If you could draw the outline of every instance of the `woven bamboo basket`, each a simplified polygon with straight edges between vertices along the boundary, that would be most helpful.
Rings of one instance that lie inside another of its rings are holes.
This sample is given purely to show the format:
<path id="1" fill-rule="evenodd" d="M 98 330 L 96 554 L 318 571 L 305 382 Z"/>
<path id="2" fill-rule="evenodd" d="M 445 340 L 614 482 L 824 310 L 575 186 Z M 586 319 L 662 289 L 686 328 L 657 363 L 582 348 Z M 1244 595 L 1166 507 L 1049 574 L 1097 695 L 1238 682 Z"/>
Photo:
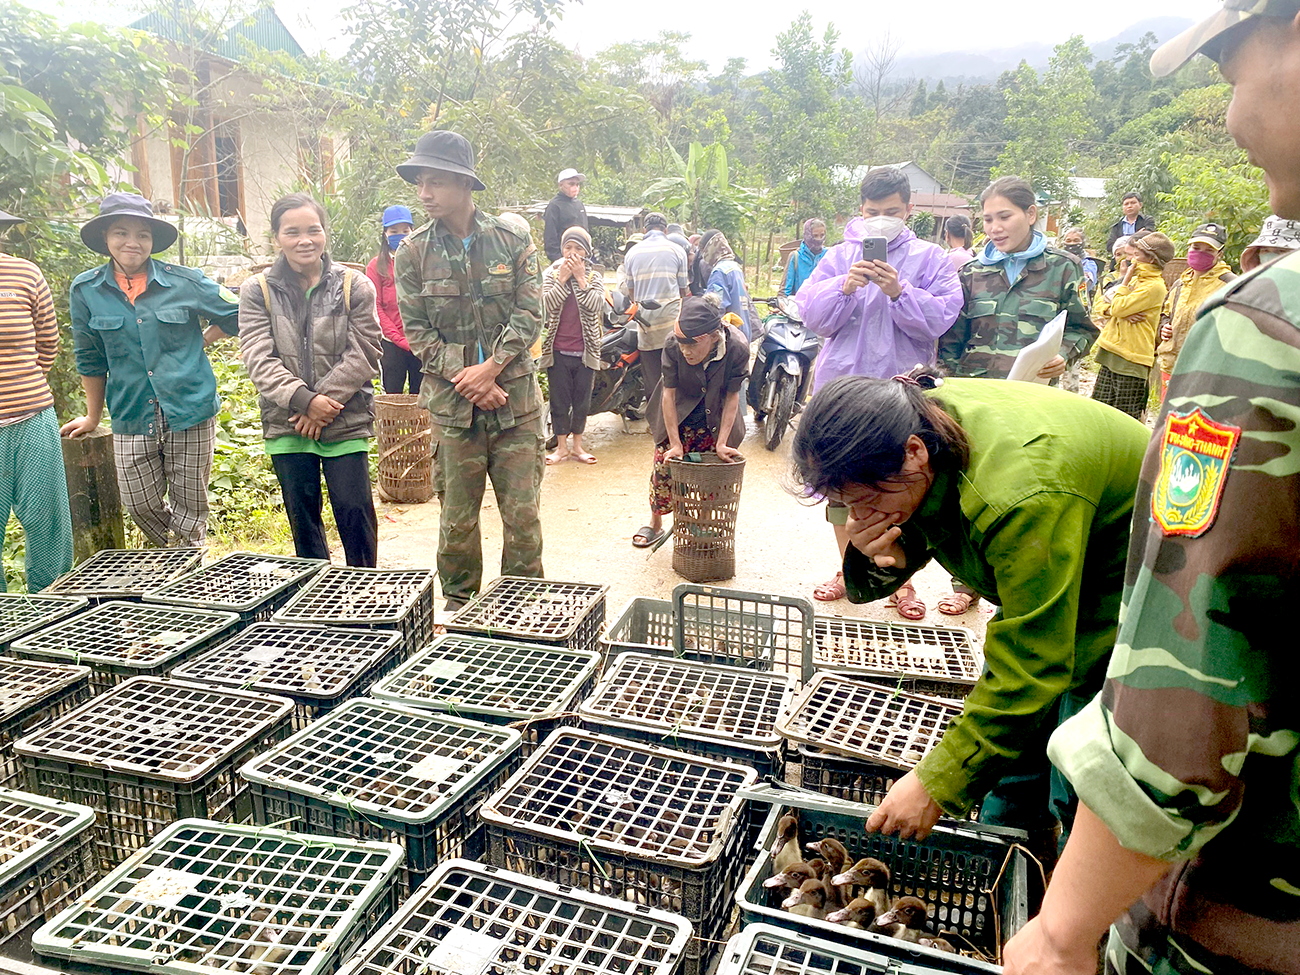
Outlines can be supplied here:
<path id="1" fill-rule="evenodd" d="M 381 497 L 386 501 L 402 503 L 422 503 L 430 500 L 434 493 L 434 454 L 432 442 L 432 421 L 429 412 L 419 405 L 417 394 L 382 394 L 375 397 L 378 452 L 378 487 Z"/>
<path id="2" fill-rule="evenodd" d="M 691 582 L 706 582 L 730 579 L 735 576 L 735 527 L 745 464 L 743 459 L 727 463 L 711 452 L 698 455 L 700 460 L 685 459 L 671 461 L 673 513 L 673 570 Z"/>

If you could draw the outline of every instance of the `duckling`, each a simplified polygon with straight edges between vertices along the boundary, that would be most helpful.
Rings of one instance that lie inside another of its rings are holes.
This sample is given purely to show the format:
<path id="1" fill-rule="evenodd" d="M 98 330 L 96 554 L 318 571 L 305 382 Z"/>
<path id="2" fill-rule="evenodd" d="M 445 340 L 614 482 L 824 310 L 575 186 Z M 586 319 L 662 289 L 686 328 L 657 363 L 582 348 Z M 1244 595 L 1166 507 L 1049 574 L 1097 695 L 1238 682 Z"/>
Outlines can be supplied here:
<path id="1" fill-rule="evenodd" d="M 929 909 L 925 902 L 914 896 L 906 896 L 897 900 L 891 910 L 875 919 L 874 930 L 906 942 L 918 943 L 928 917 Z"/>
<path id="2" fill-rule="evenodd" d="M 834 838 L 828 837 L 818 841 L 807 844 L 806 848 L 817 852 L 826 860 L 831 876 L 841 873 L 848 862 L 848 854 L 844 845 Z"/>
<path id="3" fill-rule="evenodd" d="M 818 919 L 825 918 L 828 893 L 824 880 L 807 880 L 793 893 L 782 902 L 782 906 L 792 914 Z"/>
<path id="4" fill-rule="evenodd" d="M 809 863 L 799 861 L 781 873 L 777 873 L 763 882 L 763 886 L 767 888 L 782 888 L 792 891 L 798 889 L 805 880 L 816 879 L 821 879 Z"/>
<path id="5" fill-rule="evenodd" d="M 864 897 L 857 897 L 850 902 L 847 907 L 826 915 L 825 920 L 834 923 L 838 923 L 852 929 L 867 929 L 871 927 L 876 915 L 876 910 L 872 902 Z"/>
<path id="6" fill-rule="evenodd" d="M 779 820 L 776 838 L 770 851 L 775 861 L 773 867 L 775 873 L 781 873 L 802 860 L 798 832 L 798 820 L 796 816 L 787 814 Z"/>
<path id="7" fill-rule="evenodd" d="M 816 857 L 806 862 L 813 872 L 814 878 L 825 880 L 831 875 L 826 861 L 820 857 Z"/>
<path id="8" fill-rule="evenodd" d="M 882 915 L 888 912 L 889 906 L 888 889 L 890 881 L 890 870 L 884 863 L 874 858 L 867 857 L 859 860 L 848 870 L 833 877 L 831 883 L 837 886 L 847 886 L 851 891 L 853 887 L 860 886 L 867 888 L 863 896 L 872 903 L 876 915 Z"/>
<path id="9" fill-rule="evenodd" d="M 942 937 L 934 938 L 920 938 L 917 944 L 945 953 L 957 953 L 957 949 L 952 944 Z"/>

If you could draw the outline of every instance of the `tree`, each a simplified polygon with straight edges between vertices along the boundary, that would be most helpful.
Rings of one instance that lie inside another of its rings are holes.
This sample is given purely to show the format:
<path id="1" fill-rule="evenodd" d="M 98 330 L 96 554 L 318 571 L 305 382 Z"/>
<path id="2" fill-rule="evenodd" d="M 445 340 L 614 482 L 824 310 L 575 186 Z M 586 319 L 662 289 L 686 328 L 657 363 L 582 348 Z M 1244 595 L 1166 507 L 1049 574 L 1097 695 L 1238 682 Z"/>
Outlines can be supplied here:
<path id="1" fill-rule="evenodd" d="M 707 66 L 705 62 L 686 58 L 681 49 L 690 39 L 690 34 L 673 31 L 663 31 L 656 40 L 618 43 L 600 52 L 594 60 L 595 66 L 605 71 L 611 83 L 617 86 L 635 89 L 655 109 L 665 129 L 671 129 L 678 98 L 683 92 L 698 82 Z"/>
<path id="2" fill-rule="evenodd" d="M 755 192 L 731 183 L 726 150 L 721 144 L 715 142 L 706 147 L 697 142 L 691 144 L 685 159 L 669 144 L 664 147 L 673 170 L 668 175 L 658 178 L 646 188 L 643 198 L 646 203 L 675 214 L 693 228 L 715 227 L 732 237 L 738 237 L 744 220 L 752 218 L 757 200 Z"/>

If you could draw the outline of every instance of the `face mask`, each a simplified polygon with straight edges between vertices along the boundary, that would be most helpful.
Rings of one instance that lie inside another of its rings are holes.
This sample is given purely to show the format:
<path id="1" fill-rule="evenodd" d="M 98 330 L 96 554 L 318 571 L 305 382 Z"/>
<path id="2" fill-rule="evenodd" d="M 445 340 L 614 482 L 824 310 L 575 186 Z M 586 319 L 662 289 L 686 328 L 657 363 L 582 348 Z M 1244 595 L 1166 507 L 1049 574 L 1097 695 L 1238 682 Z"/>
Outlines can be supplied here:
<path id="1" fill-rule="evenodd" d="M 803 237 L 803 242 L 813 254 L 819 253 L 823 249 L 824 243 L 824 238 L 816 238 L 809 233 L 805 233 Z"/>
<path id="2" fill-rule="evenodd" d="M 1188 253 L 1187 261 L 1189 268 L 1199 273 L 1203 273 L 1213 267 L 1219 256 L 1211 251 L 1193 250 Z"/>
<path id="3" fill-rule="evenodd" d="M 1084 256 L 1084 244 L 1068 244 L 1064 246 L 1066 251 L 1076 256 L 1080 257 Z"/>
<path id="4" fill-rule="evenodd" d="M 403 233 L 401 234 L 391 234 L 387 235 L 387 240 L 389 248 L 395 251 L 403 240 L 406 238 L 407 234 Z"/>
<path id="5" fill-rule="evenodd" d="M 893 241 L 902 232 L 906 225 L 906 221 L 902 218 L 882 216 L 864 217 L 865 236 L 876 236 L 883 237 L 888 241 Z"/>

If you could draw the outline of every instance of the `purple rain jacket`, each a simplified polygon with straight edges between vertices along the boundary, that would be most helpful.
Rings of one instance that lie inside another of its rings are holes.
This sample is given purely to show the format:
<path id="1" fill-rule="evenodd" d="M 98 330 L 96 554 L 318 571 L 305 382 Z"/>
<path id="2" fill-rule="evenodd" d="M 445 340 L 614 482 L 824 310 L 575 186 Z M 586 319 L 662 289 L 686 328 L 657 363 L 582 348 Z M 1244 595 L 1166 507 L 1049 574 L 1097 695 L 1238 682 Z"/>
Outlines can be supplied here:
<path id="1" fill-rule="evenodd" d="M 954 324 L 963 306 L 963 291 L 948 254 L 938 245 L 921 240 L 907 227 L 887 247 L 888 262 L 898 271 L 903 290 L 897 300 L 891 302 L 878 287 L 870 283 L 846 297 L 841 289 L 849 267 L 861 257 L 861 241 L 865 235 L 862 218 L 856 216 L 846 224 L 844 242 L 830 248 L 799 292 L 796 300 L 807 327 L 827 340 L 815 363 L 814 391 L 831 380 L 847 374 L 886 378 L 935 361 L 936 340 Z"/>

